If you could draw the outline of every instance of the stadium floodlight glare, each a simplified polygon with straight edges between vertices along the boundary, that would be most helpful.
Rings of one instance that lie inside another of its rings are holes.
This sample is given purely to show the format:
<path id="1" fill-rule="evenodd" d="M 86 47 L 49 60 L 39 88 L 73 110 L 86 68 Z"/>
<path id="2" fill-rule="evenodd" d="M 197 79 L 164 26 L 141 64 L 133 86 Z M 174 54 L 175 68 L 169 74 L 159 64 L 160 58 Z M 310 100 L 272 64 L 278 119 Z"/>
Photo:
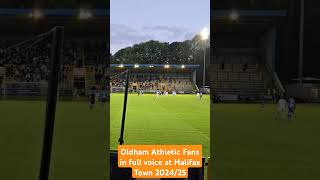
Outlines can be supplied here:
<path id="1" fill-rule="evenodd" d="M 122 64 L 121 64 L 117 67 L 122 68 L 125 66 Z"/>
<path id="2" fill-rule="evenodd" d="M 139 64 L 135 64 L 134 67 L 135 68 L 139 68 Z"/>
<path id="3" fill-rule="evenodd" d="M 185 65 L 182 65 L 181 68 L 184 69 L 185 67 Z"/>
<path id="4" fill-rule="evenodd" d="M 170 66 L 171 65 L 168 64 L 164 65 L 164 68 L 170 68 Z"/>
<path id="5" fill-rule="evenodd" d="M 148 67 L 152 68 L 155 66 L 151 65 Z"/>
<path id="6" fill-rule="evenodd" d="M 235 10 L 234 9 L 230 11 L 232 12 L 229 14 L 229 17 L 232 22 L 233 21 L 237 21 L 239 18 L 239 13 Z"/>
<path id="7" fill-rule="evenodd" d="M 205 81 L 206 83 L 205 79 L 206 69 L 206 50 L 207 46 L 206 48 L 207 41 L 209 38 L 209 29 L 206 27 L 204 27 L 200 34 L 203 41 L 205 42 L 203 59 L 204 59 L 203 66 L 203 86 L 205 86 Z"/>
<path id="8" fill-rule="evenodd" d="M 200 33 L 202 40 L 207 40 L 209 37 L 209 29 L 206 27 L 204 27 Z"/>
<path id="9" fill-rule="evenodd" d="M 92 18 L 92 13 L 88 10 L 84 9 L 80 9 L 79 12 L 78 18 L 81 20 L 85 20 L 86 19 Z"/>
<path id="10" fill-rule="evenodd" d="M 34 9 L 29 15 L 29 17 L 35 19 L 39 19 L 43 18 L 43 13 L 38 9 Z"/>

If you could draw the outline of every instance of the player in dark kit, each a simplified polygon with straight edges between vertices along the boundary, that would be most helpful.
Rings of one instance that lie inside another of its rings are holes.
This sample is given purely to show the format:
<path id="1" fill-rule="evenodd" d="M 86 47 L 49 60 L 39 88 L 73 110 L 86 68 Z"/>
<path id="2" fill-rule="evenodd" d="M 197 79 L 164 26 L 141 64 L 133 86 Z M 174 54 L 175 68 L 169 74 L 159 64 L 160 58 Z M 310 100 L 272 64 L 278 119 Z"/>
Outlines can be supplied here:
<path id="1" fill-rule="evenodd" d="M 93 109 L 95 105 L 96 97 L 96 88 L 94 85 L 91 89 L 90 94 L 90 109 Z"/>
<path id="2" fill-rule="evenodd" d="M 289 97 L 287 107 L 288 105 L 288 112 L 287 117 L 288 115 L 288 120 L 291 121 L 293 119 L 294 113 L 296 107 L 294 98 L 293 97 Z"/>
<path id="3" fill-rule="evenodd" d="M 143 91 L 140 87 L 138 91 L 137 90 L 138 96 L 143 95 Z"/>
<path id="4" fill-rule="evenodd" d="M 104 105 L 106 102 L 107 97 L 107 93 L 105 89 L 106 88 L 102 88 L 102 90 L 100 94 L 100 97 L 101 105 Z"/>
<path id="5" fill-rule="evenodd" d="M 203 94 L 200 90 L 199 95 L 199 99 L 202 100 L 203 96 Z"/>

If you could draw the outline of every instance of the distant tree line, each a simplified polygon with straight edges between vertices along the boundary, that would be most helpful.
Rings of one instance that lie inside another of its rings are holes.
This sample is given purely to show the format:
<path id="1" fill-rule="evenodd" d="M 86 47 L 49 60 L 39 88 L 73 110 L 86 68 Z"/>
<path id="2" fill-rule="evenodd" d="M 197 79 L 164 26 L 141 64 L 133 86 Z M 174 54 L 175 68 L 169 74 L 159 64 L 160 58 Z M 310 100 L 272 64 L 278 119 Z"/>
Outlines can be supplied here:
<path id="1" fill-rule="evenodd" d="M 203 41 L 199 35 L 197 35 L 190 40 L 188 40 L 181 42 L 171 42 L 173 43 L 155 41 L 153 40 L 133 45 L 134 46 L 124 48 L 118 51 L 113 55 L 111 57 L 111 63 L 116 64 L 133 64 L 137 63 L 142 64 L 166 64 L 164 63 L 173 64 L 201 64 L 203 60 L 203 53 L 204 48 L 209 48 L 209 44 L 210 44 L 209 40 Z M 207 57 L 209 53 L 209 50 L 207 50 Z"/>

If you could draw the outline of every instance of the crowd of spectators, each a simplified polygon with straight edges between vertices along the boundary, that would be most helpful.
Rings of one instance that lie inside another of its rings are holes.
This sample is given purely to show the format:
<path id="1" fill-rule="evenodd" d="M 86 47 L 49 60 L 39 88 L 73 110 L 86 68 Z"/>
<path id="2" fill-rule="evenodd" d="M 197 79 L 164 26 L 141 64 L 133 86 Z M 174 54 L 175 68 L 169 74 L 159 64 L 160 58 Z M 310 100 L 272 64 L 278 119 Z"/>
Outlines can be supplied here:
<path id="1" fill-rule="evenodd" d="M 110 86 L 113 87 L 124 87 L 126 83 L 125 80 L 126 82 L 126 78 L 121 76 L 114 76 L 110 78 Z"/>
<path id="2" fill-rule="evenodd" d="M 48 80 L 50 58 L 51 48 L 50 38 L 46 39 L 45 38 L 40 40 L 35 40 L 25 44 L 17 45 L 18 43 L 23 42 L 17 40 L 13 41 L 9 41 L 5 40 L 0 41 L 0 67 L 6 67 L 6 81 L 29 82 L 39 82 Z M 88 46 L 81 46 L 82 44 L 78 42 L 70 40 L 66 40 L 64 44 L 63 55 L 63 67 L 61 72 L 60 81 L 64 81 L 68 80 L 68 76 L 71 72 L 70 68 L 66 68 L 65 66 L 70 67 L 82 67 L 86 64 L 85 60 L 87 59 L 84 53 L 85 51 L 83 48 Z M 104 82 L 105 78 L 104 71 L 96 68 L 94 77 L 96 82 L 100 83 Z M 102 57 L 96 59 L 101 61 L 103 57 L 101 54 L 97 53 L 97 57 Z M 93 64 L 97 64 L 99 62 L 88 62 Z"/>
<path id="3" fill-rule="evenodd" d="M 36 82 L 47 80 L 48 76 L 49 50 L 50 43 L 44 41 L 38 43 L 32 44 L 28 44 L 23 46 L 19 46 L 10 48 L 2 48 L 0 51 L 0 66 L 6 68 L 6 79 L 10 81 L 34 82 Z"/>
<path id="4" fill-rule="evenodd" d="M 178 77 L 173 74 L 165 74 L 167 75 L 161 74 L 132 74 L 130 77 L 130 86 L 133 88 L 147 90 L 155 90 L 160 89 L 175 90 L 180 87 L 192 87 L 192 83 L 190 78 L 187 76 L 180 76 Z M 125 81 L 126 79 L 124 75 L 116 75 L 111 78 L 110 82 L 110 86 L 113 87 L 124 87 L 125 85 Z"/>

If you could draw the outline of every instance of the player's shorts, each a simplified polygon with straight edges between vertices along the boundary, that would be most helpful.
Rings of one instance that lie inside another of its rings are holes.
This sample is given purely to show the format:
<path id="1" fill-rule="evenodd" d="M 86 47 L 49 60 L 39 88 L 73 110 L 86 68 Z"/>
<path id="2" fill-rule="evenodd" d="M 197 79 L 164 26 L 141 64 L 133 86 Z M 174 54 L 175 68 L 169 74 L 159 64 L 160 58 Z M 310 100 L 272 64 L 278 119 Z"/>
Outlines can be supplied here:
<path id="1" fill-rule="evenodd" d="M 90 102 L 91 104 L 95 104 L 95 96 L 91 96 L 90 98 Z"/>
<path id="2" fill-rule="evenodd" d="M 288 113 L 291 114 L 295 113 L 294 112 L 294 107 L 289 107 L 288 109 Z"/>

